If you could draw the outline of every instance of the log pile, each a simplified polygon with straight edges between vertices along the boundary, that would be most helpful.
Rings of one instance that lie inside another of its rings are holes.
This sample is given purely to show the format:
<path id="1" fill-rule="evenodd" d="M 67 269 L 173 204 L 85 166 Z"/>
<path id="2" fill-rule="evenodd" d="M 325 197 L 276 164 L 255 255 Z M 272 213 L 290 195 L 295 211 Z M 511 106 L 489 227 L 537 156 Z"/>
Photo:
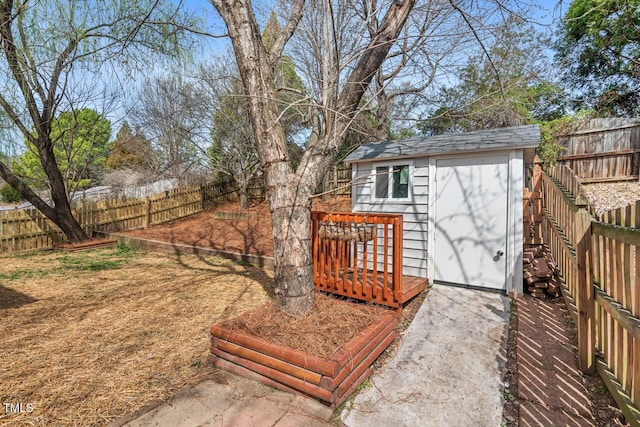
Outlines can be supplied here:
<path id="1" fill-rule="evenodd" d="M 528 290 L 531 295 L 537 298 L 543 299 L 560 296 L 560 289 L 558 280 L 559 276 L 559 270 L 555 261 L 547 245 L 529 245 L 525 246 L 523 260 L 523 277 Z"/>

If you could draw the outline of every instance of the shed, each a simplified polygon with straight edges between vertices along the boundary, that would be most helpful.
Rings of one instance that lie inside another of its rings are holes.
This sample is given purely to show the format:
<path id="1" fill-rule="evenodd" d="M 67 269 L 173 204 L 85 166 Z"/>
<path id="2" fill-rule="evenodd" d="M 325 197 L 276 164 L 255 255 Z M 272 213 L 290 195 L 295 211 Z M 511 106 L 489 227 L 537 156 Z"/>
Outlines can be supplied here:
<path id="1" fill-rule="evenodd" d="M 470 287 L 509 293 L 513 292 L 522 293 L 523 215 L 522 203 L 525 169 L 524 156 L 540 144 L 540 131 L 537 125 L 514 127 L 402 140 L 369 143 L 361 146 L 344 159 L 352 164 L 352 211 L 358 212 L 395 213 L 403 215 L 403 275 L 429 278 L 434 283 Z"/>

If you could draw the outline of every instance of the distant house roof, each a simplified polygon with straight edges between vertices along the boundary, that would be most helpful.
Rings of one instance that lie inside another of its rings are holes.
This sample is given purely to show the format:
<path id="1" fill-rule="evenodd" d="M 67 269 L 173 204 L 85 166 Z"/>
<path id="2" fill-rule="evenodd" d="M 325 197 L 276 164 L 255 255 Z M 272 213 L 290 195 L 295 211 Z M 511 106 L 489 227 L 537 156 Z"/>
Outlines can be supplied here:
<path id="1" fill-rule="evenodd" d="M 485 130 L 456 134 L 449 134 L 420 138 L 414 138 L 397 141 L 386 141 L 363 144 L 344 159 L 345 162 L 359 162 L 380 159 L 408 158 L 474 151 L 493 151 L 502 149 L 521 148 L 533 148 L 538 146 L 540 142 L 540 130 L 538 124 L 514 127 Z"/>

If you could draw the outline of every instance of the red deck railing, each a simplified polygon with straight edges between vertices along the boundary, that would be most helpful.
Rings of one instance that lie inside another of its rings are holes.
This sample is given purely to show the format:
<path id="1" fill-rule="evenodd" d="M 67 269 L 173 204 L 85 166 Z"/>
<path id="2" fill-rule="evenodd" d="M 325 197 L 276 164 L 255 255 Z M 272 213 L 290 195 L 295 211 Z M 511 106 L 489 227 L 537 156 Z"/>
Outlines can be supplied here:
<path id="1" fill-rule="evenodd" d="M 312 244 L 314 268 L 314 277 L 316 289 L 361 300 L 370 301 L 393 307 L 400 307 L 408 299 L 408 295 L 403 295 L 402 253 L 403 215 L 312 212 Z"/>

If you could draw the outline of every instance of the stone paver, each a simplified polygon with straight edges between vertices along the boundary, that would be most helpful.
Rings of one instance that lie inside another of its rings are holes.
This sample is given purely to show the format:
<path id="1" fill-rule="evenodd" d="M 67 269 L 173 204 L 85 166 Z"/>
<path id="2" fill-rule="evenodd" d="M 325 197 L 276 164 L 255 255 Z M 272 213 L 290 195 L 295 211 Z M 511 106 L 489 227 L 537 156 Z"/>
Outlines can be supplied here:
<path id="1" fill-rule="evenodd" d="M 574 352 L 563 313 L 559 305 L 537 300 L 528 296 L 523 296 L 518 301 L 518 330 L 517 341 L 518 391 L 520 419 L 518 424 L 525 427 L 534 426 L 593 426 L 593 417 L 590 406 L 590 400 L 577 369 Z"/>
<path id="2" fill-rule="evenodd" d="M 112 426 L 145 427 L 185 427 L 208 426 L 224 427 L 273 426 L 283 427 L 295 425 L 299 426 L 306 425 L 315 427 L 328 426 L 328 421 L 332 415 L 332 410 L 324 405 L 311 399 L 276 390 L 252 380 L 240 377 L 227 372 L 220 372 L 216 380 L 206 380 L 194 387 L 178 394 L 171 401 L 132 419 L 124 419 L 112 424 Z"/>

